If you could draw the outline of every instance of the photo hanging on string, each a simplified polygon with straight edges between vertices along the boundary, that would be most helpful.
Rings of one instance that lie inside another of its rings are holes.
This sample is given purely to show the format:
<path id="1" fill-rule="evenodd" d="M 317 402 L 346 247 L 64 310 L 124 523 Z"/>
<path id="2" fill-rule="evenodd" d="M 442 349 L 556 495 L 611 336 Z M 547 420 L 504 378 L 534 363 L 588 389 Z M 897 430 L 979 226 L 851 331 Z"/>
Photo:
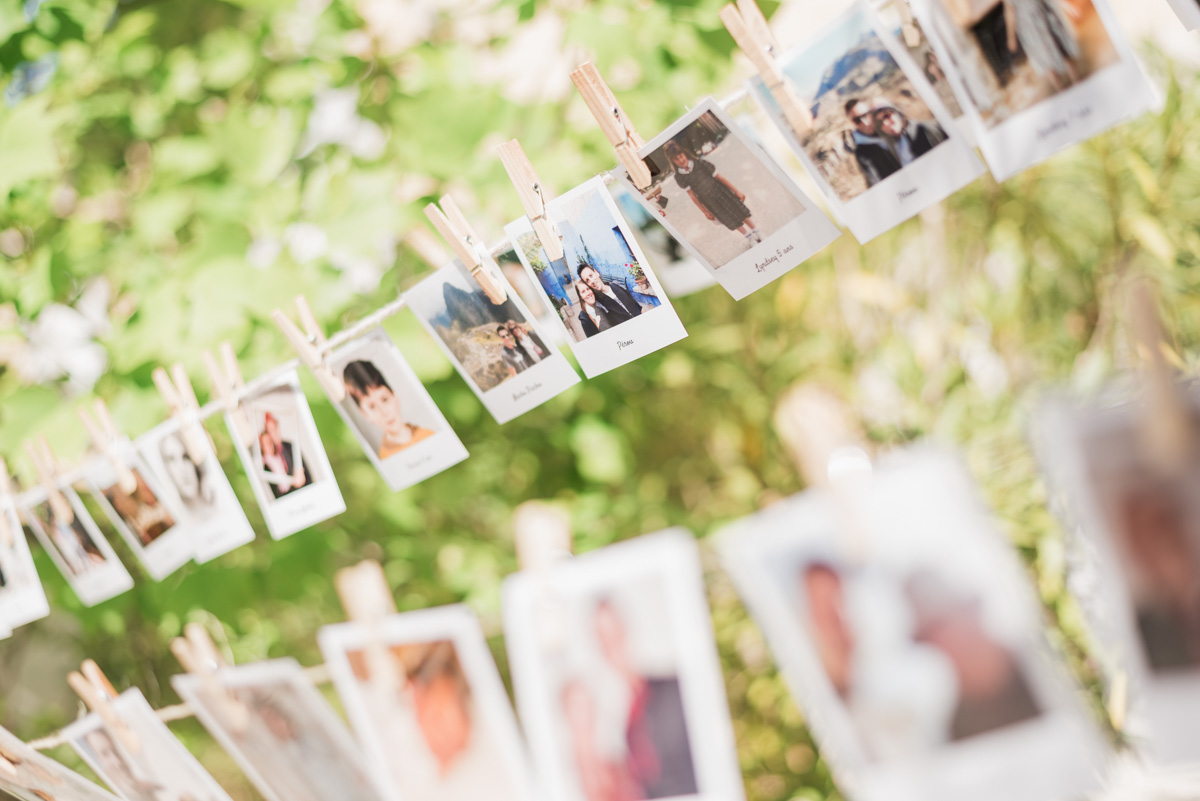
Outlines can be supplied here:
<path id="1" fill-rule="evenodd" d="M 684 244 L 736 301 L 774 281 L 831 243 L 841 233 L 802 190 L 750 139 L 711 97 L 668 127 L 638 152 L 651 172 L 651 185 L 640 191 L 633 186 L 625 169 L 619 166 L 613 173 L 631 189 L 643 204 L 680 243 Z"/>
<path id="2" fill-rule="evenodd" d="M 27 522 L 31 530 L 83 604 L 89 608 L 133 588 L 133 579 L 89 514 L 73 488 L 60 490 L 72 509 L 73 519 L 69 524 L 57 520 L 51 512 L 49 502 L 44 502 L 30 507 L 27 512 Z"/>
<path id="3" fill-rule="evenodd" d="M 173 420 L 150 430 L 136 440 L 139 452 L 158 483 L 169 496 L 192 545 L 194 561 L 204 563 L 254 540 L 255 533 L 214 451 L 206 438 L 203 458 L 198 462 L 193 461 Z"/>
<path id="4" fill-rule="evenodd" d="M 929 91 L 924 81 L 910 79 L 918 70 L 901 47 L 877 26 L 877 17 L 866 0 L 860 0 L 804 45 L 789 50 L 778 60 L 786 80 L 804 105 L 812 110 L 813 127 L 801 134 L 793 130 L 776 100 L 757 76 L 749 81 L 754 94 L 824 193 L 837 218 L 843 220 L 860 243 L 869 241 L 964 187 L 985 171 L 969 142 L 961 135 L 935 93 Z"/>
<path id="5" fill-rule="evenodd" d="M 505 423 L 544 403 L 580 381 L 578 375 L 563 355 L 549 344 L 550 339 L 490 258 L 482 256 L 485 269 L 505 288 L 507 296 L 503 303 L 496 304 L 486 295 L 470 272 L 457 259 L 438 270 L 405 293 L 405 301 L 498 423 Z"/>
<path id="6" fill-rule="evenodd" d="M 547 796 L 561 801 L 590 801 L 668 799 L 675 801 L 738 801 L 744 797 L 741 772 L 705 594 L 699 554 L 692 533 L 677 528 L 593 551 L 551 567 L 543 576 L 520 572 L 507 578 L 503 588 L 504 628 L 517 703 L 535 765 Z"/>
<path id="7" fill-rule="evenodd" d="M 14 500 L 10 495 L 0 494 L 0 514 L 5 531 L 0 531 L 0 630 L 6 632 L 49 615 L 49 605 L 30 550 L 28 542 L 19 519 Z"/>
<path id="8" fill-rule="evenodd" d="M 35 750 L 0 726 L 0 755 L 12 766 L 12 770 L 0 769 L 0 792 L 22 801 L 118 801 L 117 797 L 104 790 L 96 784 Z"/>
<path id="9" fill-rule="evenodd" d="M 389 616 L 373 631 L 358 622 L 335 624 L 320 629 L 318 641 L 338 694 L 388 801 L 534 801 L 533 782 L 512 708 L 477 618 L 466 606 L 447 606 Z M 372 655 L 371 637 L 375 637 L 381 651 Z"/>
<path id="10" fill-rule="evenodd" d="M 1045 642 L 1037 599 L 1009 545 L 1000 536 L 975 498 L 977 492 L 954 457 L 919 449 L 898 455 L 850 490 L 854 496 L 843 501 L 817 490 L 803 493 L 734 524 L 718 534 L 718 552 L 762 631 L 843 792 L 863 801 L 921 800 L 1039 801 L 1087 795 L 1110 756 L 1101 731 L 1078 700 L 1068 674 Z"/>
<path id="11" fill-rule="evenodd" d="M 907 25 L 896 6 L 909 0 L 891 0 L 880 6 L 871 5 L 877 16 L 880 36 L 889 40 L 889 49 L 895 52 L 896 44 L 907 53 L 910 61 L 920 70 L 916 74 L 908 73 L 909 79 L 915 84 L 923 81 L 923 86 L 934 92 L 951 119 L 962 126 L 958 133 L 969 138 L 971 134 L 969 123 L 964 117 L 965 113 L 956 96 L 953 88 L 940 61 L 919 21 L 914 18 Z"/>
<path id="12" fill-rule="evenodd" d="M 614 182 L 608 188 L 622 215 L 631 228 L 643 251 L 656 269 L 656 275 L 669 297 L 682 297 L 716 285 L 718 281 L 664 227 L 657 216 L 647 210 L 626 184 Z"/>
<path id="13" fill-rule="evenodd" d="M 628 226 L 624 222 L 601 177 L 596 177 L 546 204 L 545 214 L 560 239 L 564 258 L 551 261 L 527 217 L 520 217 L 505 229 L 529 275 L 556 313 L 555 318 L 585 374 L 590 378 L 647 355 L 688 335 Z"/>
<path id="14" fill-rule="evenodd" d="M 1157 105 L 1157 95 L 1106 0 L 912 0 L 914 12 L 939 56 L 940 65 L 955 87 L 992 175 L 1002 181 L 1073 144 L 1083 141 Z"/>
<path id="15" fill-rule="evenodd" d="M 363 448 L 368 458 L 393 490 L 401 490 L 433 476 L 466 459 L 467 451 L 401 353 L 382 329 L 377 329 L 338 349 L 328 357 L 328 363 L 335 376 L 344 382 L 346 393 L 344 399 L 334 405 Z"/>
<path id="16" fill-rule="evenodd" d="M 248 449 L 238 440 L 237 427 L 227 414 L 227 426 L 273 539 L 281 539 L 342 513 L 346 508 L 296 372 L 292 371 L 278 381 L 242 402 L 254 436 Z"/>

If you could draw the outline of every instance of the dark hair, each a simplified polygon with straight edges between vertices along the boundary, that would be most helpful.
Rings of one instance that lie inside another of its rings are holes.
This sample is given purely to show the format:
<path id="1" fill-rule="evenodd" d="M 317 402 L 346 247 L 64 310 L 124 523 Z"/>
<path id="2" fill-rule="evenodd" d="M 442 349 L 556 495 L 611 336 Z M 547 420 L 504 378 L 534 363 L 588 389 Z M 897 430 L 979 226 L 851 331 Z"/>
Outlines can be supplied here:
<path id="1" fill-rule="evenodd" d="M 343 379 L 349 392 L 356 404 L 360 403 L 360 398 L 364 396 L 372 389 L 382 387 L 391 391 L 391 388 L 380 371 L 371 362 L 363 360 L 356 360 L 347 364 L 343 372 Z"/>
<path id="2" fill-rule="evenodd" d="M 590 269 L 596 272 L 601 278 L 603 281 L 603 277 L 595 266 L 588 262 L 582 260 L 577 264 L 576 272 L 578 279 L 582 281 L 582 274 L 583 270 Z"/>
<path id="3" fill-rule="evenodd" d="M 850 99 L 845 103 L 844 108 L 844 113 L 850 114 L 852 108 L 856 105 L 862 101 L 856 97 Z"/>

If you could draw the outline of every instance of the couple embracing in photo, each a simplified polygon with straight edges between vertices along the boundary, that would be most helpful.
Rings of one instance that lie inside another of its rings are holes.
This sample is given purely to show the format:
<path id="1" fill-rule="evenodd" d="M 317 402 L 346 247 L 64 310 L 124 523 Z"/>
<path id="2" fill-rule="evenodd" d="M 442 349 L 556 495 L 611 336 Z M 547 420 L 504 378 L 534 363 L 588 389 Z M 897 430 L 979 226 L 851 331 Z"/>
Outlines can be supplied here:
<path id="1" fill-rule="evenodd" d="M 847 117 L 853 127 L 843 135 L 844 149 L 854 156 L 868 187 L 872 187 L 927 153 L 947 139 L 945 131 L 933 120 L 923 123 L 912 120 L 891 101 L 881 97 L 872 101 L 855 97 L 846 101 L 844 108 Z"/>

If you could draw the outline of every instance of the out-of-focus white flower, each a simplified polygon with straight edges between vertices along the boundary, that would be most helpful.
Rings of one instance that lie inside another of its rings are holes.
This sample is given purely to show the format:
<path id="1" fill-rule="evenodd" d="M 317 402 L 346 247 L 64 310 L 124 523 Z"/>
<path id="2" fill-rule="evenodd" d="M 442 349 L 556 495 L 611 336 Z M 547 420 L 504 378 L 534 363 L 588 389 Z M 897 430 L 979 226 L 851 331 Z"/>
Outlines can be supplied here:
<path id="1" fill-rule="evenodd" d="M 378 124 L 357 115 L 358 90 L 352 87 L 343 89 L 329 89 L 317 93 L 315 105 L 309 116 L 306 130 L 302 139 L 298 155 L 302 158 L 324 144 L 336 144 L 346 147 L 353 155 L 369 160 L 377 158 L 383 153 L 386 142 L 386 134 Z"/>
<path id="2" fill-rule="evenodd" d="M 22 380 L 31 383 L 46 383 L 66 376 L 68 390 L 74 394 L 88 393 L 107 367 L 107 352 L 94 338 L 109 331 L 107 308 L 111 292 L 107 281 L 102 278 L 91 281 L 73 308 L 62 304 L 49 304 L 42 309 L 36 320 L 25 329 L 25 341 L 6 349 L 5 359 Z"/>
<path id="3" fill-rule="evenodd" d="M 959 348 L 959 355 L 966 372 L 987 399 L 994 400 L 1005 392 L 1009 385 L 1009 372 L 1002 358 L 991 346 L 986 338 L 977 334 L 969 333 Z"/>
<path id="4" fill-rule="evenodd" d="M 1018 275 L 1018 265 L 1012 255 L 1004 251 L 993 251 L 988 254 L 983 263 L 983 270 L 994 286 L 1003 291 L 1011 288 Z"/>
<path id="5" fill-rule="evenodd" d="M 293 223 L 284 230 L 283 241 L 293 259 L 300 264 L 305 264 L 320 258 L 328 252 L 328 237 L 325 231 L 317 225 L 310 223 Z"/>
<path id="6" fill-rule="evenodd" d="M 858 387 L 859 407 L 865 419 L 874 425 L 885 426 L 899 425 L 903 420 L 906 401 L 905 396 L 891 375 L 880 364 L 867 365 L 859 374 L 857 382 Z"/>
<path id="7" fill-rule="evenodd" d="M 279 239 L 273 237 L 261 236 L 255 238 L 247 248 L 246 259 L 253 267 L 260 269 L 267 269 L 275 263 L 282 250 L 282 244 Z"/>
<path id="8" fill-rule="evenodd" d="M 377 288 L 384 272 L 383 267 L 371 258 L 361 255 L 335 251 L 330 254 L 330 262 L 334 267 L 342 272 L 344 282 L 353 291 L 357 293 L 368 293 Z"/>
<path id="9" fill-rule="evenodd" d="M 428 0 L 358 0 L 355 7 L 365 23 L 367 32 L 377 42 L 380 54 L 384 56 L 396 55 L 429 38 L 436 20 L 437 4 Z"/>
<path id="10" fill-rule="evenodd" d="M 573 90 L 569 77 L 572 68 L 587 58 L 586 51 L 576 46 L 563 46 L 565 23 L 559 15 L 550 11 L 544 11 L 517 28 L 507 44 L 499 52 L 489 49 L 478 52 L 476 73 L 480 82 L 500 86 L 506 98 L 520 104 L 557 101 L 565 97 Z"/>

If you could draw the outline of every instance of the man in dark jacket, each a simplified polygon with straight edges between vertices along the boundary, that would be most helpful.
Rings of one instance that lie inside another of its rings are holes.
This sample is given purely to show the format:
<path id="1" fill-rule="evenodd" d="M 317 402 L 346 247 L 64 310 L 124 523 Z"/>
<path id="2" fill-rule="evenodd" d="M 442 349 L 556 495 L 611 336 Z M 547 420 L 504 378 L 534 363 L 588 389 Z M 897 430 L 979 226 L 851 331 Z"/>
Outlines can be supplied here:
<path id="1" fill-rule="evenodd" d="M 872 106 L 868 101 L 856 98 L 852 98 L 846 102 L 844 109 L 847 116 L 854 128 L 849 137 L 844 143 L 845 149 L 854 155 L 868 187 L 872 187 L 901 168 L 900 161 L 886 139 L 879 132 Z"/>
<path id="2" fill-rule="evenodd" d="M 927 123 L 914 122 L 888 101 L 879 101 L 875 107 L 875 117 L 880 133 L 889 139 L 902 166 L 906 166 L 932 150 L 947 138 L 945 133 L 935 121 Z"/>
<path id="3" fill-rule="evenodd" d="M 643 310 L 641 306 L 623 284 L 616 282 L 605 282 L 596 268 L 589 264 L 584 263 L 578 267 L 578 277 L 594 291 L 596 299 L 596 305 L 604 311 L 610 323 L 614 326 L 638 316 Z"/>

